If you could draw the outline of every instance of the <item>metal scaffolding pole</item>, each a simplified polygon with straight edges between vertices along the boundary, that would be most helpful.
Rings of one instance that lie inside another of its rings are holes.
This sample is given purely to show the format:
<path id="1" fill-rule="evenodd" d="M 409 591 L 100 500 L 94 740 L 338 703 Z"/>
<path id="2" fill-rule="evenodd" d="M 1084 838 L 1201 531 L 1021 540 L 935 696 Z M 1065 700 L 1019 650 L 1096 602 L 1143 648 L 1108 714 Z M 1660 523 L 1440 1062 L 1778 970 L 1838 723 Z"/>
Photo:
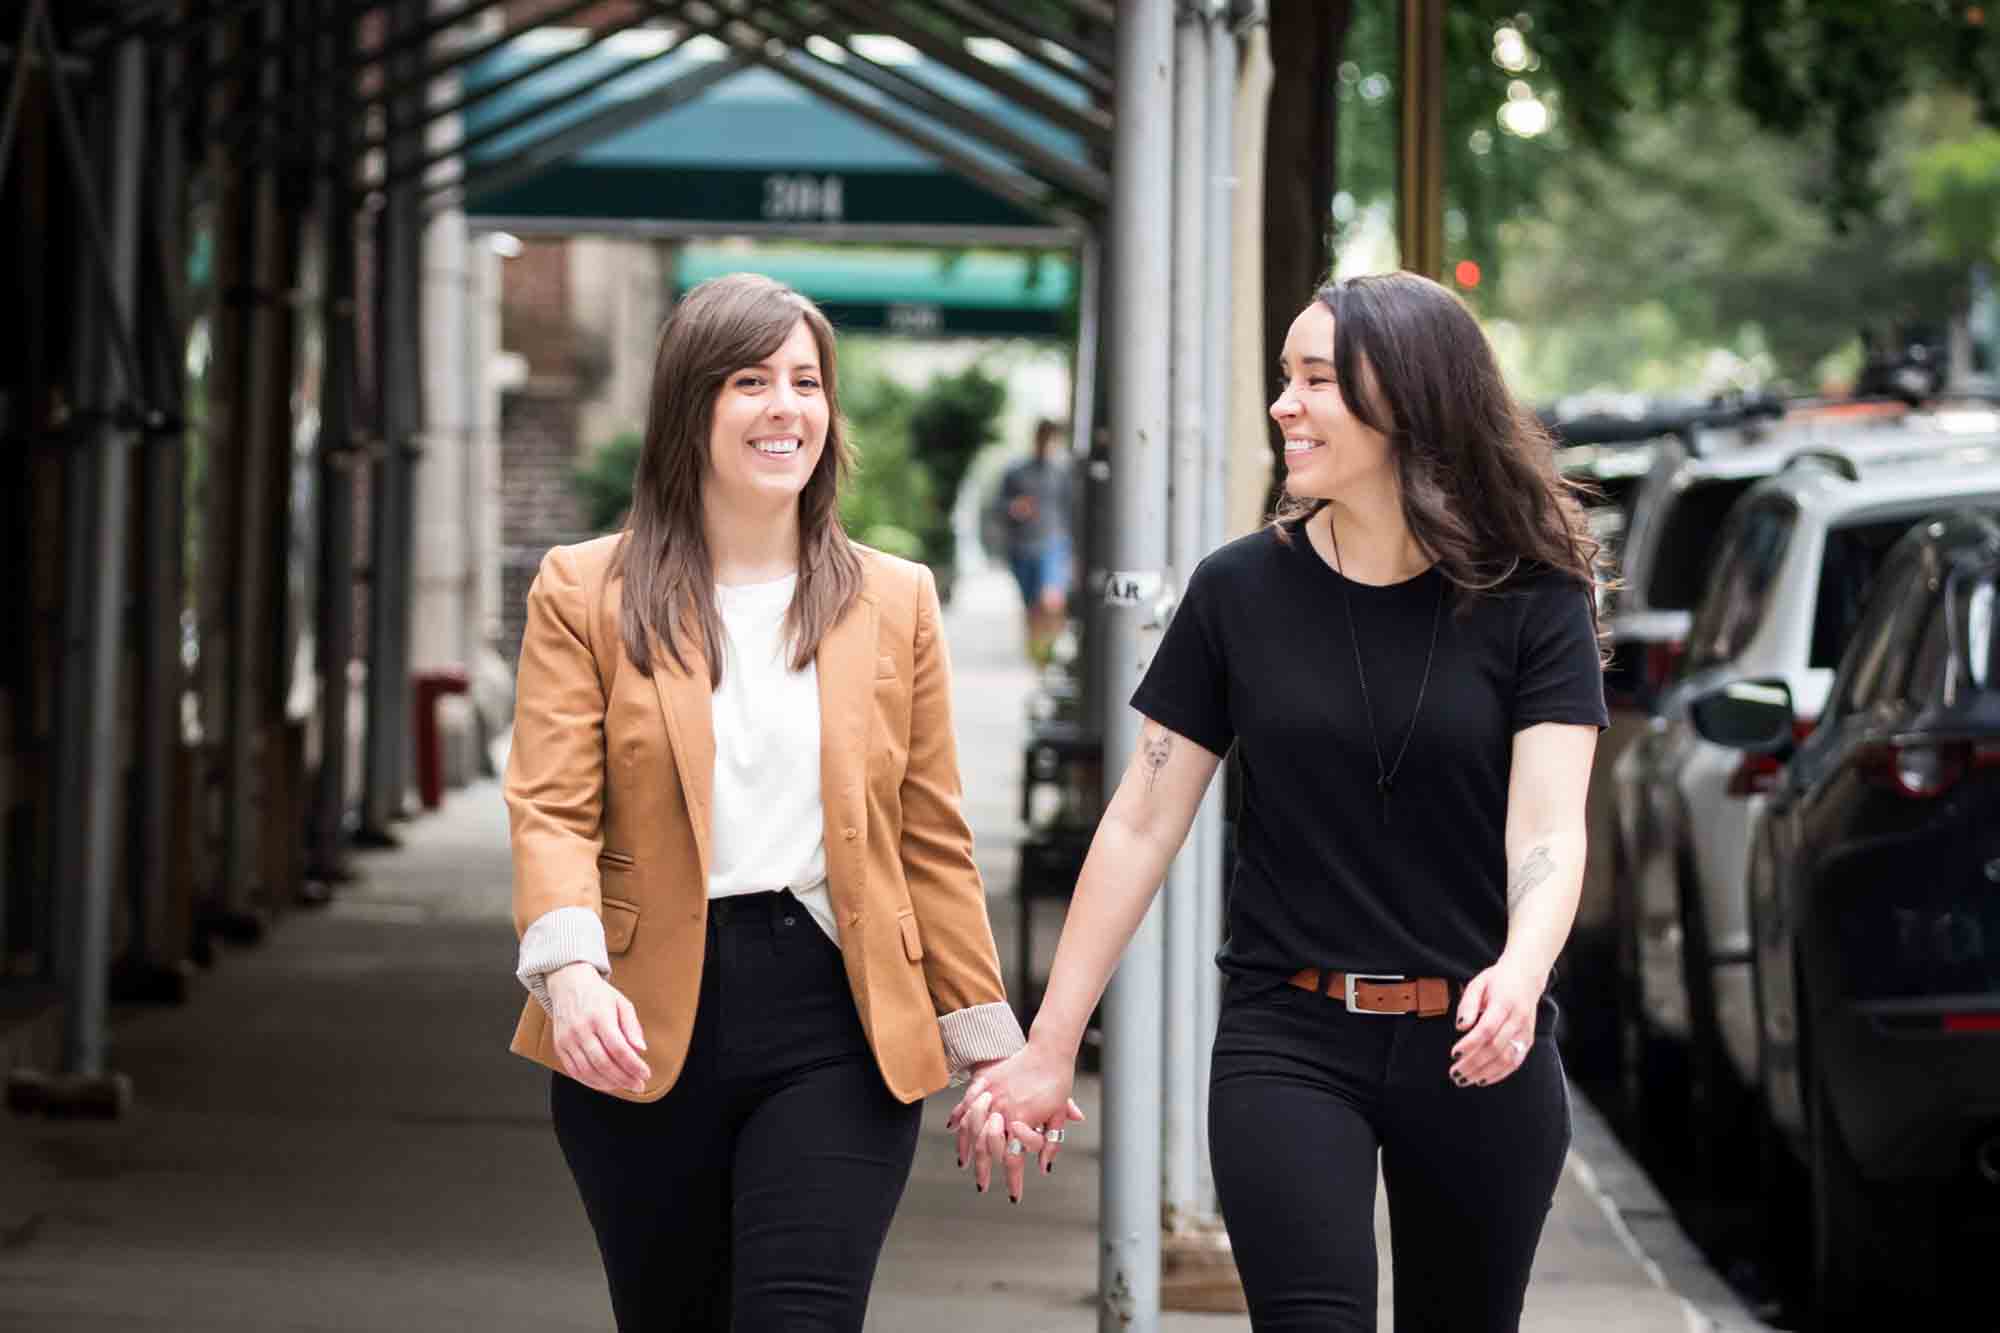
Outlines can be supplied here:
<path id="1" fill-rule="evenodd" d="M 130 1103 L 130 1082 L 107 1071 L 105 1062 L 113 869 L 122 840 L 117 825 L 125 788 L 120 741 L 131 486 L 131 435 L 105 411 L 93 428 L 94 473 L 89 532 L 92 540 L 87 661 L 88 703 L 84 787 L 82 876 L 71 921 L 73 960 L 64 1017 L 63 1064 L 70 1106 L 118 1114 Z M 136 303 L 140 175 L 146 119 L 145 44 L 137 40 L 121 44 L 112 60 L 113 88 L 106 176 L 109 224 L 99 258 L 112 307 L 98 326 L 107 333 L 130 326 Z M 134 356 L 100 356 L 95 361 L 93 405 L 102 411 L 144 392 Z M 42 31 L 49 59 L 55 60 L 54 34 L 44 15 Z M 79 152 L 74 159 L 79 184 L 88 179 L 90 164 Z M 66 103 L 68 91 L 56 82 L 58 104 Z M 94 214 L 96 201 L 85 196 L 84 207 Z"/>
<path id="2" fill-rule="evenodd" d="M 356 303 L 355 202 L 345 165 L 325 176 L 324 268 L 327 286 L 323 310 L 324 383 L 319 444 L 320 462 L 317 670 L 321 682 L 320 757 L 309 815 L 307 879 L 320 887 L 341 882 L 350 875 L 344 863 L 351 667 L 354 643 L 354 573 L 355 469 L 360 450 L 355 439 Z M 333 104 L 329 121 L 333 161 L 346 164 L 352 132 L 351 97 L 345 85 Z M 327 54 L 336 64 L 347 58 L 353 44 L 352 25 L 340 25 L 327 41 Z"/>
<path id="3" fill-rule="evenodd" d="M 1197 0 L 1181 0 L 1177 7 L 1174 60 L 1171 258 L 1171 458 L 1169 532 L 1170 584 L 1178 595 L 1203 553 L 1201 457 L 1205 401 L 1204 260 L 1207 40 L 1206 16 Z M 1163 1224 L 1169 1233 L 1185 1231 L 1197 1209 L 1199 1169 L 1197 1136 L 1195 991 L 1202 960 L 1198 933 L 1198 869 L 1205 850 L 1193 829 L 1168 871 L 1164 892 L 1166 945 L 1164 1105 L 1165 1156 Z"/>
<path id="4" fill-rule="evenodd" d="M 1210 33 L 1207 76 L 1207 180 L 1204 242 L 1207 286 L 1203 317 L 1207 328 L 1222 334 L 1231 327 L 1234 167 L 1234 107 L 1238 49 L 1230 19 L 1230 0 L 1212 0 L 1209 6 Z M 1197 988 L 1197 1105 L 1207 1108 L 1213 1043 L 1219 1019 L 1221 976 L 1208 962 L 1223 935 L 1224 780 L 1211 781 L 1194 824 L 1203 842 L 1196 890 L 1200 909 L 1197 930 L 1203 949 L 1202 971 Z M 1229 539 L 1226 515 L 1227 475 L 1227 372 L 1231 357 L 1228 336 L 1214 336 L 1209 343 L 1203 387 L 1203 529 L 1205 547 L 1211 550 Z M 1201 1212 L 1212 1216 L 1217 1209 L 1209 1163 L 1208 1119 L 1204 1112 L 1196 1123 L 1202 1174 Z"/>
<path id="5" fill-rule="evenodd" d="M 416 309 L 421 218 L 416 179 L 408 160 L 421 152 L 418 141 L 399 132 L 421 112 L 417 98 L 406 95 L 389 103 L 392 136 L 389 176 L 402 182 L 391 187 L 378 218 L 380 316 L 376 338 L 385 449 L 376 466 L 371 494 L 370 628 L 364 792 L 360 839 L 371 845 L 394 844 L 388 823 L 402 815 L 407 777 L 409 668 L 408 619 L 411 593 L 414 465 L 419 448 Z M 421 6 L 404 0 L 391 9 L 393 23 L 408 24 L 421 14 Z M 392 62 L 390 77 L 400 72 Z"/>
<path id="6" fill-rule="evenodd" d="M 223 571 L 228 605 L 221 892 L 207 924 L 226 938 L 249 943 L 261 938 L 268 919 L 251 891 L 259 885 L 268 896 L 277 886 L 262 882 L 260 850 L 271 834 L 264 818 L 271 788 L 261 764 L 268 699 L 274 678 L 269 650 L 275 558 L 268 537 L 272 520 L 271 478 L 282 451 L 289 455 L 288 442 L 271 434 L 272 403 L 287 391 L 279 382 L 280 309 L 287 298 L 278 215 L 278 182 L 270 171 L 242 172 L 233 195 L 242 240 L 234 279 L 238 310 L 231 313 L 243 343 L 231 430 L 234 437 L 234 471 L 226 483 L 235 493 L 234 567 Z M 274 96 L 284 77 L 276 64 L 265 64 L 255 75 L 255 95 Z M 266 32 L 279 30 L 286 16 L 278 4 L 268 4 L 260 27 Z"/>
<path id="7" fill-rule="evenodd" d="M 1172 204 L 1172 14 L 1166 0 L 1121 0 L 1118 10 L 1111 256 L 1114 363 L 1111 400 L 1114 513 L 1104 646 L 1113 662 L 1113 693 L 1130 689 L 1148 665 L 1163 629 L 1169 340 L 1156 306 L 1172 277 L 1164 221 Z M 1139 927 L 1103 998 L 1104 1113 L 1098 1321 L 1101 1333 L 1156 1333 L 1159 1324 L 1161 1163 L 1163 944 L 1157 903 Z M 1139 719 L 1131 709 L 1118 705 L 1106 717 L 1104 774 L 1107 801 L 1139 739 Z"/>
<path id="8" fill-rule="evenodd" d="M 174 1003 L 186 998 L 186 921 L 175 913 L 173 843 L 183 807 L 178 772 L 181 688 L 185 670 L 180 655 L 183 563 L 185 450 L 181 382 L 185 369 L 183 144 L 174 124 L 156 119 L 148 128 L 151 195 L 143 207 L 152 221 L 149 231 L 146 398 L 151 407 L 144 426 L 139 497 L 141 546 L 138 568 L 139 679 L 131 844 L 135 852 L 127 871 L 130 928 L 123 957 L 115 975 L 114 992 L 119 998 Z M 182 63 L 178 47 L 156 48 L 160 78 Z"/>

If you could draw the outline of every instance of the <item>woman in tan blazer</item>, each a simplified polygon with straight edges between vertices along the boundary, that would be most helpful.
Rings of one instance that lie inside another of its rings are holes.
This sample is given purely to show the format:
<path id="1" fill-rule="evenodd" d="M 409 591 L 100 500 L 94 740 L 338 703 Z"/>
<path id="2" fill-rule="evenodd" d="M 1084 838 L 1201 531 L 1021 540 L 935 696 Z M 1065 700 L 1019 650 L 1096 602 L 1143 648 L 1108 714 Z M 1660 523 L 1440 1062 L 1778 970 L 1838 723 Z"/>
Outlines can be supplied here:
<path id="1" fill-rule="evenodd" d="M 621 1330 L 860 1329 L 876 1259 L 913 1160 L 923 1097 L 1024 1044 L 1004 991 L 961 800 L 939 600 L 929 570 L 850 543 L 837 520 L 838 489 L 851 464 L 836 403 L 833 330 L 809 300 L 762 277 L 735 275 L 703 284 L 681 300 L 660 338 L 630 526 L 617 535 L 549 552 L 530 591 L 505 792 L 511 820 L 520 977 L 530 991 L 511 1049 L 551 1069 L 554 1128 L 598 1240 Z"/>

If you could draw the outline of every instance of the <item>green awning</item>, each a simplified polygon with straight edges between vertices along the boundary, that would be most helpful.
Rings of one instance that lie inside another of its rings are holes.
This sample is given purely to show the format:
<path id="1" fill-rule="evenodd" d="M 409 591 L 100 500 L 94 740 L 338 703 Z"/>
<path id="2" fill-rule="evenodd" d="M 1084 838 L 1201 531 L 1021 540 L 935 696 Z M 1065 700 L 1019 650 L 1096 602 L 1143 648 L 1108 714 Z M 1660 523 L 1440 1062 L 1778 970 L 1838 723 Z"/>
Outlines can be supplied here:
<path id="1" fill-rule="evenodd" d="M 757 271 L 812 297 L 842 331 L 877 332 L 929 337 L 1072 337 L 1075 269 L 1069 256 L 1051 253 L 943 253 L 934 251 L 865 249 L 856 247 L 782 248 L 696 243 L 683 248 L 675 273 L 676 295 L 709 278 L 736 271 Z"/>
<path id="2" fill-rule="evenodd" d="M 581 149 L 531 176 L 469 195 L 466 208 L 474 220 L 526 228 L 537 220 L 571 229 L 644 229 L 683 234 L 778 230 L 848 236 L 871 231 L 900 239 L 926 229 L 1047 229 L 1048 220 L 990 192 L 890 133 L 761 67 L 732 74 L 693 100 Z M 505 164 L 538 139 L 664 89 L 677 77 L 726 57 L 725 47 L 703 38 L 660 56 L 654 33 L 623 34 L 479 103 L 467 114 L 465 133 L 474 137 L 537 104 L 626 66 L 629 71 L 541 116 L 477 145 L 466 158 L 468 175 Z M 951 70 L 910 53 L 898 71 L 1064 157 L 1084 162 L 1082 143 Z M 472 92 L 582 39 L 574 29 L 531 32 L 468 67 L 465 87 Z M 931 122 L 926 128 L 983 164 L 1005 169 L 1012 165 L 978 141 Z M 862 87 L 855 93 L 874 105 L 892 105 L 879 94 Z M 1026 63 L 1014 73 L 1032 77 Z"/>

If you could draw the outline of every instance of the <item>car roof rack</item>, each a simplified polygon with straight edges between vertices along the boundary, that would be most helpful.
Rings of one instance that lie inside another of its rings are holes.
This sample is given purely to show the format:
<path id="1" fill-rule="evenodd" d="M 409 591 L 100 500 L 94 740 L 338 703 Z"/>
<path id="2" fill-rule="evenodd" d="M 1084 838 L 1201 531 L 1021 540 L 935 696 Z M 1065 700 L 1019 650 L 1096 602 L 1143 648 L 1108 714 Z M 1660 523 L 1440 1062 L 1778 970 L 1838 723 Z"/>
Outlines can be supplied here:
<path id="1" fill-rule="evenodd" d="M 1697 456 L 1703 451 L 1696 432 L 1786 415 L 1793 402 L 1772 394 L 1752 392 L 1711 399 L 1703 402 L 1662 405 L 1637 414 L 1597 411 L 1565 416 L 1555 409 L 1545 409 L 1537 415 L 1559 446 L 1635 442 L 1676 435 Z"/>
<path id="2" fill-rule="evenodd" d="M 1844 480 L 1851 482 L 1859 480 L 1859 468 L 1853 458 L 1837 450 L 1824 447 L 1807 447 L 1794 452 L 1785 459 L 1779 471 L 1785 471 L 1807 464 L 1825 467 Z"/>

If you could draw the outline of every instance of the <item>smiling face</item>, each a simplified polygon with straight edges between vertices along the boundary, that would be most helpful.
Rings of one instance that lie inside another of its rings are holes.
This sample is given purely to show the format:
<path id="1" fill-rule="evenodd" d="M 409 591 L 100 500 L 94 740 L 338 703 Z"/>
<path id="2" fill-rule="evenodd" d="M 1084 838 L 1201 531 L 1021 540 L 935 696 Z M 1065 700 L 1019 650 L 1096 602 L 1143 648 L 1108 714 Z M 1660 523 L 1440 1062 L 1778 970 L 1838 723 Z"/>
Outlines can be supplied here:
<path id="1" fill-rule="evenodd" d="M 1302 499 L 1332 499 L 1352 494 L 1358 489 L 1394 483 L 1393 451 L 1386 435 L 1356 418 L 1341 394 L 1334 367 L 1335 320 L 1323 302 L 1315 299 L 1293 320 L 1282 352 L 1280 393 L 1269 409 L 1285 435 L 1286 491 Z"/>
<path id="2" fill-rule="evenodd" d="M 736 369 L 725 376 L 712 405 L 706 499 L 730 513 L 772 509 L 795 503 L 819 464 L 826 445 L 830 415 L 818 345 L 805 319 L 799 319 L 781 345 L 761 363 Z"/>

